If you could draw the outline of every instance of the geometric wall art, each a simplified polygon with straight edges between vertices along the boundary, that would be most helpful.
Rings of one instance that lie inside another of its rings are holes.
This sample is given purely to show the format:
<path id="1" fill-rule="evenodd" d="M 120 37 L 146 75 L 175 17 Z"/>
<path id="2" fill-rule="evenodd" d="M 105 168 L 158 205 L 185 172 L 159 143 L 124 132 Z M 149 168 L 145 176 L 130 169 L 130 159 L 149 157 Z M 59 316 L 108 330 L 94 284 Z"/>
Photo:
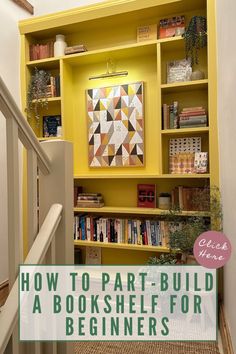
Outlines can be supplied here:
<path id="1" fill-rule="evenodd" d="M 88 128 L 89 160 L 89 167 L 119 167 L 144 166 L 144 129 L 143 82 L 136 82 L 138 83 L 127 84 L 86 90 L 87 98 Z"/>

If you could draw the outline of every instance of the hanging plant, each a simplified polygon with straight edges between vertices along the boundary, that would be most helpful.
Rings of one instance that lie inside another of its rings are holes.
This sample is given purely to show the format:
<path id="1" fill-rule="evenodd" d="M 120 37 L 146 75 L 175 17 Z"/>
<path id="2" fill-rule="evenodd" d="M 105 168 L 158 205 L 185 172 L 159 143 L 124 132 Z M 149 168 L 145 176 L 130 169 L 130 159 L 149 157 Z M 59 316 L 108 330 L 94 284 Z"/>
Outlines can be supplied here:
<path id="1" fill-rule="evenodd" d="M 34 72 L 29 83 L 27 97 L 27 106 L 26 110 L 28 117 L 31 117 L 32 112 L 33 112 L 37 123 L 38 126 L 39 124 L 40 115 L 39 112 L 39 108 L 42 107 L 40 108 L 48 107 L 47 91 L 50 78 L 50 73 L 47 72 L 43 70 L 40 70 L 35 67 Z"/>
<path id="2" fill-rule="evenodd" d="M 186 58 L 190 58 L 191 60 L 192 65 L 200 63 L 199 62 L 199 50 L 207 46 L 207 22 L 206 17 L 200 16 L 194 16 L 191 20 L 188 26 L 188 27 L 183 35 L 185 42 Z"/>

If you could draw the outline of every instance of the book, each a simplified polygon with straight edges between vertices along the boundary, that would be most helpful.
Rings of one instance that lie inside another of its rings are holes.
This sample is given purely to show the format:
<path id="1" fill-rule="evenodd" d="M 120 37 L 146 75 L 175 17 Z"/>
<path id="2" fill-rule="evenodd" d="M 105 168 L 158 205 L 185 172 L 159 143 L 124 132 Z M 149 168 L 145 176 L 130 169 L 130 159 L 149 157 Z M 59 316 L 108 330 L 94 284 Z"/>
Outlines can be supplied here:
<path id="1" fill-rule="evenodd" d="M 161 19 L 159 25 L 159 39 L 171 37 L 178 35 L 182 35 L 184 33 L 185 29 L 185 16 L 183 15 L 181 16 L 176 16 L 171 18 Z"/>
<path id="2" fill-rule="evenodd" d="M 152 40 L 156 40 L 157 38 L 157 24 L 151 24 L 153 25 L 149 25 L 138 27 L 137 30 L 137 42 Z"/>
<path id="3" fill-rule="evenodd" d="M 73 54 L 78 53 L 86 52 L 87 50 L 87 49 L 85 45 L 81 44 L 82 45 L 78 45 L 70 46 L 65 48 L 65 55 Z"/>
<path id="4" fill-rule="evenodd" d="M 52 115 L 50 116 L 43 116 L 43 137 L 57 137 L 57 127 L 61 126 L 61 115 Z"/>
<path id="5" fill-rule="evenodd" d="M 154 184 L 138 184 L 137 189 L 137 205 L 138 207 L 151 208 L 155 208 L 156 206 L 156 185 Z"/>

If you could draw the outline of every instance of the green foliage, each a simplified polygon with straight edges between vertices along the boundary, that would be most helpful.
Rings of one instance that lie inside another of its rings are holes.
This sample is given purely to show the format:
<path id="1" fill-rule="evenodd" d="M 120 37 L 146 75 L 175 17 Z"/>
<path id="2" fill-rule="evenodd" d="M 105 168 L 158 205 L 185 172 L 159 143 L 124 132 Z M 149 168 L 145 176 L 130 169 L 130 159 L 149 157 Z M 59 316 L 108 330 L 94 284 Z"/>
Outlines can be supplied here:
<path id="1" fill-rule="evenodd" d="M 34 72 L 29 83 L 27 95 L 27 106 L 26 111 L 29 118 L 31 117 L 31 113 L 33 112 L 37 122 L 38 125 L 39 123 L 39 117 L 40 119 L 39 111 L 39 107 L 47 107 L 48 105 L 47 94 L 47 86 L 49 82 L 50 78 L 50 74 L 47 72 L 43 70 L 38 70 L 35 66 Z"/>
<path id="2" fill-rule="evenodd" d="M 170 248 L 173 250 L 178 250 L 185 254 L 193 254 L 193 249 L 194 243 L 198 236 L 202 233 L 206 231 L 212 230 L 217 231 L 222 231 L 223 217 L 221 198 L 220 192 L 218 187 L 213 186 L 211 187 L 206 187 L 204 192 L 197 194 L 192 202 L 195 210 L 208 212 L 210 216 L 202 216 L 186 217 L 184 221 L 182 216 L 180 217 L 182 211 L 178 208 L 170 210 L 167 219 L 171 224 L 170 231 Z"/>
<path id="3" fill-rule="evenodd" d="M 182 252 L 182 253 L 191 254 L 193 253 L 193 249 L 194 243 L 198 236 L 205 231 L 207 231 L 207 228 L 203 217 L 192 217 L 190 218 L 189 218 L 183 223 L 176 225 L 176 228 L 173 224 L 173 229 L 170 233 L 170 248 L 174 250 L 178 250 Z"/>
<path id="4" fill-rule="evenodd" d="M 207 22 L 206 17 L 200 16 L 194 16 L 190 21 L 190 22 L 183 36 L 185 40 L 186 59 L 187 58 L 191 58 L 192 65 L 200 63 L 199 62 L 199 58 L 198 54 L 200 49 L 206 47 L 207 45 Z"/>
<path id="5" fill-rule="evenodd" d="M 168 253 L 170 254 L 162 254 L 158 257 L 149 257 L 147 264 L 154 265 L 162 265 L 167 264 L 171 265 L 176 264 L 177 260 L 176 255 L 174 254 Z"/>

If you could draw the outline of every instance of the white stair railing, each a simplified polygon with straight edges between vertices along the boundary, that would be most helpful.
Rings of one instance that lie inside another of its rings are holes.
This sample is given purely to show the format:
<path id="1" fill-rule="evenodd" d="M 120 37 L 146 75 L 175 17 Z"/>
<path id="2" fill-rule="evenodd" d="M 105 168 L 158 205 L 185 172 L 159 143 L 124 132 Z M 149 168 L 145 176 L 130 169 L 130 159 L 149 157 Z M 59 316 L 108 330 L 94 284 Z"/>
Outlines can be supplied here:
<path id="1" fill-rule="evenodd" d="M 40 144 L 38 140 L 1 78 L 0 79 L 0 110 L 6 119 L 7 180 L 8 230 L 8 249 L 10 294 L 0 313 L 0 353 L 15 354 L 21 353 L 26 354 L 58 354 L 62 353 L 73 354 L 73 346 L 68 343 L 20 343 L 18 336 L 18 327 L 16 323 L 18 316 L 18 289 L 17 280 L 19 264 L 24 263 L 23 246 L 27 249 L 27 256 L 25 262 L 35 264 L 43 263 L 50 264 L 73 264 L 73 159 L 72 144 L 64 141 L 48 141 Z M 26 151 L 26 160 L 24 177 L 26 177 L 26 195 L 23 212 L 20 204 L 22 189 L 19 183 L 20 178 L 19 153 L 19 140 L 23 145 Z M 23 214 L 27 221 L 24 235 L 27 234 L 27 243 L 23 238 L 21 230 L 21 219 Z"/>

